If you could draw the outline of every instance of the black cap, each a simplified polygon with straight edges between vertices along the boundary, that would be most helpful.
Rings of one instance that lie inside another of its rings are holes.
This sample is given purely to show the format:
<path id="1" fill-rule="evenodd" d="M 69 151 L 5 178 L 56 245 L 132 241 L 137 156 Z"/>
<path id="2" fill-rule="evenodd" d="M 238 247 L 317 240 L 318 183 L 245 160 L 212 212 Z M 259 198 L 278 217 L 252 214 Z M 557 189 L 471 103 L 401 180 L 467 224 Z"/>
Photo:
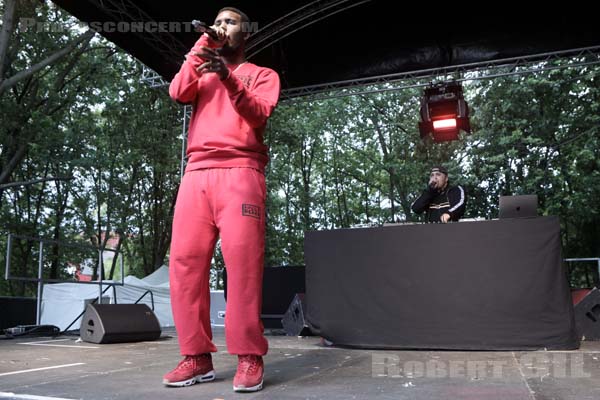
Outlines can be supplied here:
<path id="1" fill-rule="evenodd" d="M 432 167 L 430 174 L 431 173 L 436 172 L 440 172 L 448 176 L 448 171 L 444 166 L 439 165 L 437 166 Z"/>

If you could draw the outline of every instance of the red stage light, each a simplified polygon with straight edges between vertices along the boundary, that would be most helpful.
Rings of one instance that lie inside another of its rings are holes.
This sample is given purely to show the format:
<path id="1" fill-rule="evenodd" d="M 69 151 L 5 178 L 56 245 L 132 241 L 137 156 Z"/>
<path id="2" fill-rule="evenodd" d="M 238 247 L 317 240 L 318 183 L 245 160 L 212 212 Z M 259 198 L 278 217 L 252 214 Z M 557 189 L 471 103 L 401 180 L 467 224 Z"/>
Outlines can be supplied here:
<path id="1" fill-rule="evenodd" d="M 445 83 L 432 86 L 425 89 L 421 104 L 421 119 L 419 126 L 420 135 L 422 139 L 433 139 L 434 142 L 441 142 L 454 140 L 458 140 L 460 130 L 470 133 L 469 111 L 468 106 L 464 99 L 462 87 L 459 83 Z"/>

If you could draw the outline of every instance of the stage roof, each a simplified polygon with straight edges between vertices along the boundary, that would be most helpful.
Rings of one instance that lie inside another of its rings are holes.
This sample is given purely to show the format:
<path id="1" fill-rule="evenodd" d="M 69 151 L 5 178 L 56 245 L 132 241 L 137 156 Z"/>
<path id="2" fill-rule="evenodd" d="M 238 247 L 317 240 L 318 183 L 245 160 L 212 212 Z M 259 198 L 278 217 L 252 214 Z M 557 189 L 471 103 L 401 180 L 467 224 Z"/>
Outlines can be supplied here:
<path id="1" fill-rule="evenodd" d="M 178 70 L 185 54 L 199 36 L 189 28 L 189 22 L 195 18 L 211 24 L 219 9 L 224 5 L 235 6 L 246 12 L 255 25 L 247 53 L 252 62 L 275 69 L 282 77 L 282 88 L 287 90 L 342 81 L 351 81 L 412 71 L 421 71 L 582 48 L 600 46 L 600 34 L 594 12 L 575 3 L 561 3 L 561 9 L 546 9 L 527 13 L 500 3 L 489 5 L 491 11 L 481 13 L 459 10 L 468 4 L 454 3 L 443 6 L 432 3 L 412 4 L 379 0 L 341 0 L 319 1 L 288 0 L 275 2 L 257 1 L 237 1 L 225 2 L 213 0 L 194 1 L 118 0 L 54 0 L 55 3 L 82 21 L 98 23 L 111 22 L 153 22 L 145 32 L 129 32 L 134 26 L 120 25 L 126 32 L 113 32 L 115 25 L 105 25 L 101 34 L 155 71 L 168 81 Z M 492 10 L 500 4 L 506 9 Z"/>

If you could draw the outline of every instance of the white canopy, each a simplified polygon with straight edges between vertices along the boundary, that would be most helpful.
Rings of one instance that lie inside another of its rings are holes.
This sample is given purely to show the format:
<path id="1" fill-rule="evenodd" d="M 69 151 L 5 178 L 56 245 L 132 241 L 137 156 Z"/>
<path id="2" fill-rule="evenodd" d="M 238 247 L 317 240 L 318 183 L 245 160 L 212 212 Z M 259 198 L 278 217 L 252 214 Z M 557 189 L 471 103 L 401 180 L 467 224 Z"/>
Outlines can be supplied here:
<path id="1" fill-rule="evenodd" d="M 55 325 L 62 331 L 66 329 L 73 330 L 79 329 L 81 317 L 73 325 L 68 327 L 85 309 L 86 305 L 99 296 L 99 286 L 92 284 L 70 283 L 45 284 L 43 290 L 41 312 L 41 324 Z M 170 327 L 174 326 L 170 300 L 169 271 L 167 266 L 163 265 L 153 273 L 142 279 L 132 276 L 125 277 L 123 286 L 115 286 L 116 296 L 115 302 L 113 289 L 109 289 L 103 294 L 102 303 L 112 303 L 126 304 L 135 303 L 146 291 L 151 291 L 154 302 L 154 312 L 159 321 L 161 327 Z M 223 291 L 211 291 L 211 325 L 224 326 L 225 304 Z M 151 294 L 147 293 L 139 303 L 144 303 L 152 307 Z M 104 290 L 108 285 L 103 285 Z"/>

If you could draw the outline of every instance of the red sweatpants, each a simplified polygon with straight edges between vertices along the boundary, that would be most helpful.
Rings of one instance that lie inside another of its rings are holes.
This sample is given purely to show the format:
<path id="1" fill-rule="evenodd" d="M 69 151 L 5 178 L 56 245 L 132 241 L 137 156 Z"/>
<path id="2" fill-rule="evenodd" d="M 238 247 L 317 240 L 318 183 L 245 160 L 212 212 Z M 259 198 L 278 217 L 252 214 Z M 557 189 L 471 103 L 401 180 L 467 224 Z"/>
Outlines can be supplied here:
<path id="1" fill-rule="evenodd" d="M 186 172 L 179 189 L 174 216 L 170 256 L 170 288 L 173 314 L 182 355 L 193 355 L 218 351 L 213 343 L 210 322 L 210 304 L 209 271 L 215 245 L 220 234 L 221 246 L 227 272 L 227 298 L 225 324 L 226 343 L 229 353 L 241 355 L 247 354 L 262 355 L 267 353 L 268 346 L 260 316 L 262 301 L 262 286 L 265 239 L 265 202 L 266 198 L 265 177 L 261 172 L 251 168 L 214 168 Z"/>

